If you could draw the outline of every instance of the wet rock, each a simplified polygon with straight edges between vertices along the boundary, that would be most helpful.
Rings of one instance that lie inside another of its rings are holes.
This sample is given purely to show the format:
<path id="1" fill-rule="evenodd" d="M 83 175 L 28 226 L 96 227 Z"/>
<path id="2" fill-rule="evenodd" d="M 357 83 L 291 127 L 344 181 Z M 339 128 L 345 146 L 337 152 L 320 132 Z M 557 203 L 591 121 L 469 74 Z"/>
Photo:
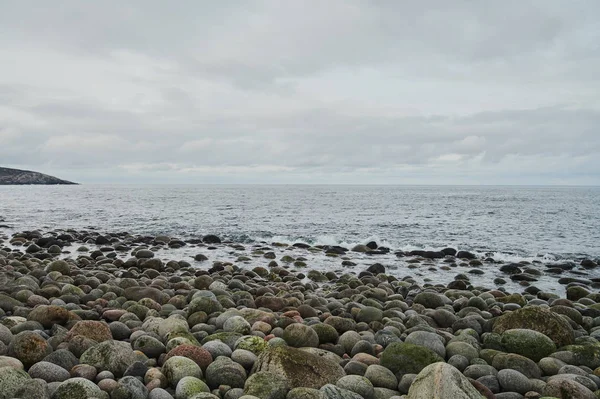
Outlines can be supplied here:
<path id="1" fill-rule="evenodd" d="M 207 235 L 206 235 L 202 238 L 202 242 L 206 243 L 207 244 L 219 244 L 221 243 L 221 239 L 218 236 L 211 234 Z"/>

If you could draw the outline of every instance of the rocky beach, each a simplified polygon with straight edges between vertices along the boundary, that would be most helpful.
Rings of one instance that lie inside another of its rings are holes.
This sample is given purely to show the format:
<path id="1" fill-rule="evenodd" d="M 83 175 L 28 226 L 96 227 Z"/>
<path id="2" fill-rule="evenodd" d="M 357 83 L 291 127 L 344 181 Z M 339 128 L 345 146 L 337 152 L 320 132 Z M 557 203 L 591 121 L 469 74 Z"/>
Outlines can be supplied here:
<path id="1" fill-rule="evenodd" d="M 103 399 L 185 399 L 218 398 L 224 399 L 385 398 L 600 398 L 600 282 L 597 259 L 552 263 L 508 263 L 449 248 L 432 251 L 401 252 L 371 242 L 351 248 L 270 242 L 247 244 L 224 241 L 214 234 L 191 239 L 80 230 L 0 232 L 0 398 Z M 436 281 L 438 276 L 454 275 L 450 281 Z M 545 288 L 561 286 L 560 292 Z"/>

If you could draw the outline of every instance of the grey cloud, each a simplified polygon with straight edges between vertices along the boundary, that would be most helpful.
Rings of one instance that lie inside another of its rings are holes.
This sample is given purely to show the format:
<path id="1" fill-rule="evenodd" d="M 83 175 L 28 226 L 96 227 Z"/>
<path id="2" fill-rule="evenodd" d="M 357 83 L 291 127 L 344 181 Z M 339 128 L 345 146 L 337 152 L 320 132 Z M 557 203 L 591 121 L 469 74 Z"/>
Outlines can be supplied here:
<path id="1" fill-rule="evenodd" d="M 207 176 L 220 169 L 223 174 L 244 182 L 260 175 L 262 180 L 305 182 L 320 174 L 334 181 L 381 179 L 385 182 L 399 182 L 395 176 L 462 182 L 470 176 L 496 176 L 499 181 L 521 181 L 519 167 L 546 179 L 566 168 L 574 176 L 573 181 L 600 182 L 600 168 L 589 163 L 600 155 L 600 99 L 597 88 L 600 83 L 600 31 L 596 19 L 600 5 L 585 1 L 569 6 L 560 1 L 457 2 L 333 1 L 322 2 L 228 1 L 213 3 L 186 1 L 170 4 L 158 1 L 86 3 L 72 0 L 56 4 L 15 2 L 5 4 L 0 19 L 0 45 L 7 49 L 0 56 L 0 159 L 3 164 L 32 168 L 49 166 L 57 170 L 79 169 L 80 178 L 109 179 L 117 172 L 144 180 L 154 173 L 169 182 L 172 176 Z"/>

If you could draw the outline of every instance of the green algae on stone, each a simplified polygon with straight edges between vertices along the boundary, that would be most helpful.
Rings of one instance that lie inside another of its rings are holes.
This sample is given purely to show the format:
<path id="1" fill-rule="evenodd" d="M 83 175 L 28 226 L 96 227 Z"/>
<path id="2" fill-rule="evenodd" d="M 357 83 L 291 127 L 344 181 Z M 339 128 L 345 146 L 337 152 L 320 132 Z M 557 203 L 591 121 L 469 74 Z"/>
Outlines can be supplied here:
<path id="1" fill-rule="evenodd" d="M 200 379 L 192 376 L 187 376 L 180 379 L 176 387 L 176 398 L 188 398 L 196 394 L 203 393 L 210 393 L 210 389 L 206 383 Z"/>
<path id="2" fill-rule="evenodd" d="M 444 361 L 440 356 L 428 348 L 403 342 L 393 342 L 386 347 L 382 354 L 380 361 L 381 365 L 389 369 L 396 374 L 417 374 L 425 367 L 433 363 Z"/>
<path id="3" fill-rule="evenodd" d="M 433 398 L 472 399 L 482 399 L 484 398 L 469 381 L 459 370 L 452 366 L 442 362 L 438 362 L 430 365 L 423 369 L 417 376 L 411 385 L 406 399 L 429 399 Z"/>
<path id="4" fill-rule="evenodd" d="M 332 326 L 327 324 L 322 323 L 318 323 L 310 326 L 313 330 L 314 329 L 318 336 L 320 344 L 331 343 L 336 344 L 339 338 L 339 335 L 336 329 Z"/>
<path id="5" fill-rule="evenodd" d="M 513 329 L 528 329 L 537 331 L 549 337 L 555 344 L 559 348 L 563 346 L 572 344 L 574 340 L 574 333 L 570 324 L 561 316 L 547 309 L 535 306 L 529 306 L 500 316 L 495 322 L 492 331 L 501 334 L 506 331 Z"/>
<path id="6" fill-rule="evenodd" d="M 221 341 L 233 349 L 235 344 L 242 336 L 242 334 L 234 332 L 217 332 L 219 333 L 212 334 L 202 339 L 201 344 L 203 345 L 208 342 L 215 340 L 219 340 Z"/>
<path id="7" fill-rule="evenodd" d="M 186 377 L 191 377 L 202 378 L 203 374 L 201 368 L 194 360 L 181 356 L 171 356 L 162 366 L 161 372 L 166 378 L 172 388 L 176 388 L 179 382 Z"/>
<path id="8" fill-rule="evenodd" d="M 278 375 L 270 372 L 262 371 L 252 374 L 246 381 L 244 387 L 244 395 L 250 395 L 255 396 L 261 399 L 286 399 L 287 394 L 290 389 L 288 381 L 283 379 Z"/>
<path id="9" fill-rule="evenodd" d="M 16 393 L 23 385 L 28 383 L 32 378 L 24 371 L 10 366 L 6 366 L 4 367 L 0 367 L 0 399 L 8 399 L 13 398 Z"/>
<path id="10" fill-rule="evenodd" d="M 512 329 L 510 330 L 506 330 L 501 336 L 501 344 L 507 352 L 516 353 L 531 359 L 536 362 L 556 351 L 556 346 L 550 338 L 538 331 L 526 329 Z"/>
<path id="11" fill-rule="evenodd" d="M 515 293 L 516 294 L 512 294 L 501 297 L 496 298 L 496 301 L 506 304 L 510 303 L 514 303 L 520 305 L 521 307 L 525 306 L 527 302 L 523 296 Z"/>
<path id="12" fill-rule="evenodd" d="M 265 371 L 278 375 L 279 377 L 288 381 L 290 388 L 304 387 L 309 388 L 319 388 L 328 383 L 335 383 L 337 380 L 345 375 L 343 368 L 338 364 L 322 357 L 294 348 L 280 346 L 282 347 L 269 348 L 260 354 L 253 368 L 253 373 Z"/>
<path id="13" fill-rule="evenodd" d="M 86 399 L 91 398 L 108 399 L 108 394 L 100 389 L 95 383 L 83 378 L 78 377 L 76 378 L 72 378 L 60 384 L 52 396 L 53 399 Z"/>
<path id="14" fill-rule="evenodd" d="M 580 345 L 568 345 L 559 349 L 562 351 L 567 351 L 571 352 L 575 355 L 575 359 L 579 362 L 580 365 L 586 366 L 592 369 L 600 368 L 600 343 L 596 344 Z"/>
<path id="15" fill-rule="evenodd" d="M 125 371 L 135 360 L 135 356 L 130 344 L 125 342 L 111 340 L 100 343 L 86 350 L 81 356 L 80 363 L 94 366 L 98 370 L 106 370 L 111 372 L 117 377 L 122 376 Z"/>
<path id="16" fill-rule="evenodd" d="M 233 347 L 237 350 L 238 349 L 248 350 L 258 356 L 261 353 L 268 348 L 269 344 L 262 337 L 247 335 L 249 336 L 243 336 L 237 339 Z"/>

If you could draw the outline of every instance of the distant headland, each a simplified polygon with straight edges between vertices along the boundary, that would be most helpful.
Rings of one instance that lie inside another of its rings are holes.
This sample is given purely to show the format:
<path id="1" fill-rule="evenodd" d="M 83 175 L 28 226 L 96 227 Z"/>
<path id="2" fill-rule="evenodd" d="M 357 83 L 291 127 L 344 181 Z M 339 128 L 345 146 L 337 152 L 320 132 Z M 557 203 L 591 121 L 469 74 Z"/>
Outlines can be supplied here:
<path id="1" fill-rule="evenodd" d="M 74 185 L 79 183 L 75 183 L 37 172 L 32 171 L 15 169 L 0 167 L 0 185 Z"/>

